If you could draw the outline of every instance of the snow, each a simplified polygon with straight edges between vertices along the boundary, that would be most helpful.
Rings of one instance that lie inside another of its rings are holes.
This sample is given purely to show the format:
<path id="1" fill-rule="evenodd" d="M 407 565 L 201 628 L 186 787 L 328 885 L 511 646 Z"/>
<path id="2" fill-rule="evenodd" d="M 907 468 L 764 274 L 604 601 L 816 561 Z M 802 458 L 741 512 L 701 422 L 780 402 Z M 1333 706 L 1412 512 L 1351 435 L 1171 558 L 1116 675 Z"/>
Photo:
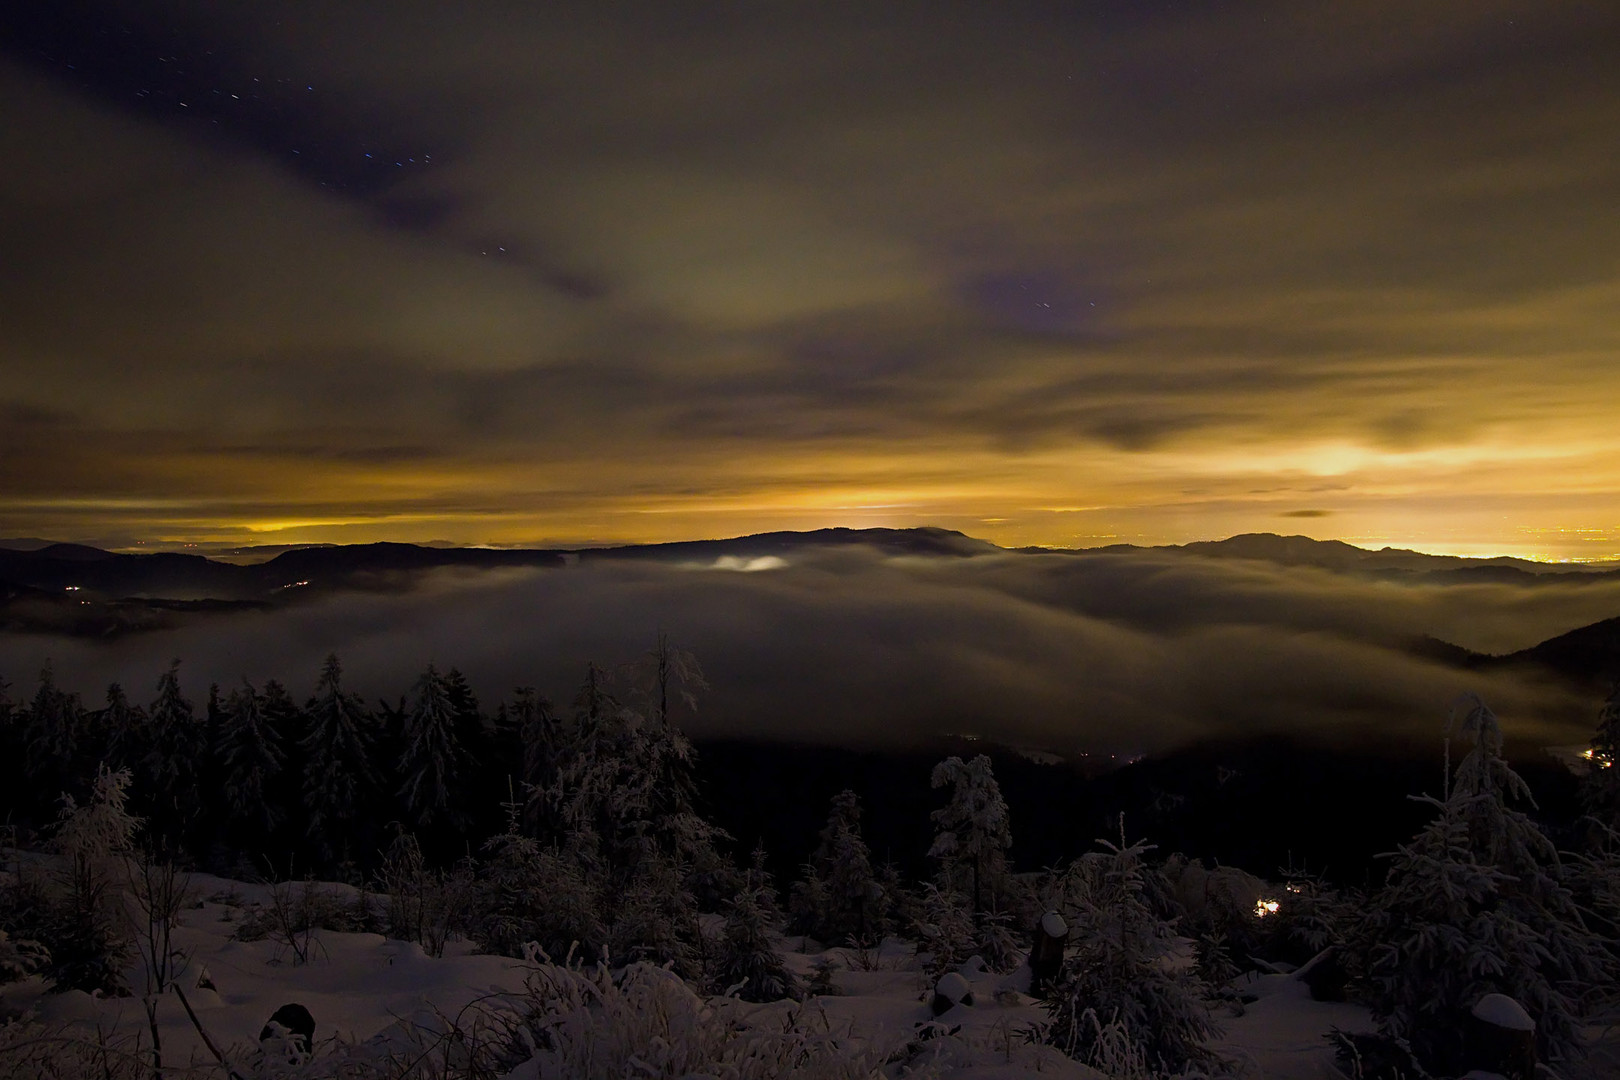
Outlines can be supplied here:
<path id="1" fill-rule="evenodd" d="M 1355 1033 L 1373 1033 L 1377 1028 L 1365 1006 L 1312 1000 L 1308 986 L 1289 974 L 1254 975 L 1237 985 L 1245 999 L 1253 997 L 1240 1016 L 1218 1018 L 1225 1032 L 1210 1044 L 1219 1053 L 1250 1065 L 1244 1074 L 1250 1080 L 1312 1080 L 1331 1075 L 1333 1052 L 1324 1037 L 1331 1027 Z"/>
<path id="2" fill-rule="evenodd" d="M 1511 997 L 1498 993 L 1490 993 L 1485 995 L 1472 1007 L 1471 1012 L 1475 1018 L 1501 1028 L 1517 1031 L 1532 1031 L 1536 1028 L 1534 1022 L 1520 1003 Z"/>
<path id="3" fill-rule="evenodd" d="M 966 977 L 960 972 L 949 972 L 942 976 L 935 985 L 935 993 L 956 1005 L 960 1004 L 971 995 L 972 989 Z"/>
<path id="4" fill-rule="evenodd" d="M 271 888 L 199 874 L 191 881 L 202 902 L 184 912 L 175 942 L 190 958 L 180 981 L 202 1024 L 233 1060 L 248 1060 L 258 1047 L 258 1035 L 275 1010 L 290 1003 L 303 1004 L 314 1016 L 317 1057 L 380 1037 L 397 1045 L 445 1029 L 446 1019 L 491 991 L 520 993 L 533 967 L 521 960 L 474 953 L 469 942 L 451 939 L 442 958 L 429 957 L 420 946 L 366 933 L 316 932 L 308 963 L 295 964 L 289 949 L 273 940 L 243 941 L 233 938 L 251 907 L 270 905 Z M 974 1005 L 956 1004 L 936 1020 L 930 1006 L 935 988 L 913 943 L 892 937 L 865 953 L 838 948 L 805 952 L 794 949 L 804 938 L 787 938 L 783 960 L 805 982 L 820 959 L 834 960 L 837 995 L 761 1005 L 714 997 L 694 1006 L 705 1022 L 776 1033 L 797 1009 L 808 1031 L 832 1033 L 845 1044 L 942 1080 L 1009 1080 L 1034 1073 L 1069 1080 L 1102 1080 L 1102 1075 L 1024 1037 L 1024 1032 L 1047 1019 L 1043 1004 L 1013 988 L 1017 980 L 970 964 L 939 981 L 973 997 Z M 1217 1017 L 1226 1033 L 1212 1045 L 1217 1052 L 1246 1064 L 1246 1080 L 1321 1080 L 1332 1055 L 1324 1038 L 1330 1027 L 1369 1032 L 1374 1027 L 1364 1007 L 1312 1001 L 1304 984 L 1285 975 L 1256 976 L 1239 988 L 1253 999 L 1241 1016 Z M 140 997 L 102 999 L 78 992 L 50 994 L 37 977 L 0 987 L 0 1010 L 35 1009 L 42 1019 L 142 1030 L 145 1022 Z M 157 1010 L 168 1062 L 211 1060 L 178 1001 L 166 996 Z M 512 1080 L 552 1074 L 533 1060 L 510 1074 Z M 139 969 L 129 972 L 131 985 L 142 985 Z M 353 896 L 347 886 L 329 885 L 332 892 Z M 197 987 L 205 974 L 216 989 Z"/>
<path id="5" fill-rule="evenodd" d="M 1043 915 L 1040 921 L 1042 931 L 1048 936 L 1054 938 L 1063 938 L 1067 936 L 1068 930 L 1066 923 L 1060 914 L 1054 911 L 1049 911 Z"/>

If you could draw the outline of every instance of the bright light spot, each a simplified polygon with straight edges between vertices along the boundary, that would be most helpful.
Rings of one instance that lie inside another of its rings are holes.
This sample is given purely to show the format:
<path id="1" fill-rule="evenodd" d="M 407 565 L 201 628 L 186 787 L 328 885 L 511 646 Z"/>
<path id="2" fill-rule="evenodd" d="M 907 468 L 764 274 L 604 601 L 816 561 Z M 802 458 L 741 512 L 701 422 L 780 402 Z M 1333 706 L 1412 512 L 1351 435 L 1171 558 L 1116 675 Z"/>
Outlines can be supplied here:
<path id="1" fill-rule="evenodd" d="M 283 585 L 282 589 L 289 589 L 297 587 L 306 586 L 310 584 L 308 580 L 303 580 Z"/>
<path id="2" fill-rule="evenodd" d="M 789 564 L 782 558 L 775 556 L 763 556 L 751 558 L 744 558 L 736 556 L 720 556 L 713 565 L 712 569 L 740 572 L 753 572 L 766 571 L 784 568 Z"/>
<path id="3" fill-rule="evenodd" d="M 64 591 L 80 591 L 81 587 L 77 586 L 66 586 Z M 1590 750 L 1587 756 L 1590 757 Z"/>
<path id="4" fill-rule="evenodd" d="M 1263 918 L 1269 915 L 1276 914 L 1279 910 L 1280 906 L 1277 900 L 1260 899 L 1256 901 L 1255 914 L 1257 918 Z"/>

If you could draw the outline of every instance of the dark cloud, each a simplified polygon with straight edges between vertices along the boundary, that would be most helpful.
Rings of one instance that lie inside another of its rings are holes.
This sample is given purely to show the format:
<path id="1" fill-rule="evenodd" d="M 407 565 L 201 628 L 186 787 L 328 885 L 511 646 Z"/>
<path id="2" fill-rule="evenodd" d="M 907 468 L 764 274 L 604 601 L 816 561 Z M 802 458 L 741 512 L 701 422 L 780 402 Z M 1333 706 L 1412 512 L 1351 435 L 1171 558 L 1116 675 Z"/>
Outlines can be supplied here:
<path id="1" fill-rule="evenodd" d="M 854 549 L 793 557 L 790 563 L 590 563 L 553 571 L 436 575 L 410 591 L 338 596 L 269 613 L 246 613 L 110 644 L 11 636 L 0 638 L 0 667 L 25 691 L 30 674 L 50 657 L 60 681 L 94 697 L 109 678 L 143 691 L 174 655 L 183 658 L 190 692 L 201 696 L 208 682 L 280 677 L 301 694 L 329 649 L 341 652 L 353 684 L 373 696 L 401 694 L 429 661 L 462 668 L 490 704 L 519 683 L 567 700 L 588 660 L 610 665 L 639 656 L 660 627 L 700 656 L 714 689 L 687 723 L 694 732 L 844 743 L 906 743 L 948 730 L 1061 749 L 1156 750 L 1215 735 L 1284 732 L 1324 740 L 1437 741 L 1449 702 L 1462 690 L 1477 690 L 1504 716 L 1514 737 L 1550 744 L 1579 742 L 1591 727 L 1594 702 L 1514 673 L 1457 672 L 1413 655 L 1410 641 L 1425 632 L 1491 652 L 1515 649 L 1611 613 L 1620 605 L 1620 585 L 1403 585 L 1314 570 L 1163 553 L 1003 555 L 954 560 L 890 557 Z"/>

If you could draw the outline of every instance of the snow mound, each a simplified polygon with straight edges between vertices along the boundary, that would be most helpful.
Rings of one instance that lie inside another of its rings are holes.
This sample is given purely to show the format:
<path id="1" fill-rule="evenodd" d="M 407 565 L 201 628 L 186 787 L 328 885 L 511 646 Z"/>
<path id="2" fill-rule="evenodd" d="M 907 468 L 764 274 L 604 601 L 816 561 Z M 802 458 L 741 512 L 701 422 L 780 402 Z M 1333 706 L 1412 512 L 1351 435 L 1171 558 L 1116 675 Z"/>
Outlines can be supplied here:
<path id="1" fill-rule="evenodd" d="M 1471 1013 L 1477 1019 L 1497 1027 L 1517 1031 L 1534 1031 L 1535 1023 L 1519 1002 L 1509 996 L 1498 993 L 1485 994 L 1473 1007 Z"/>

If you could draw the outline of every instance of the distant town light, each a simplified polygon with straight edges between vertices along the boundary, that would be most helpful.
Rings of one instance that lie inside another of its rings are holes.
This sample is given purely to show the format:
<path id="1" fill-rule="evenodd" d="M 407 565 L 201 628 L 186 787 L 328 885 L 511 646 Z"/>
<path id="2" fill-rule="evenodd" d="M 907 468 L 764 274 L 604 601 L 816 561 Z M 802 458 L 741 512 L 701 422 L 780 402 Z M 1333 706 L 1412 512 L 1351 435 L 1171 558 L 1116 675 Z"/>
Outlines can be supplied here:
<path id="1" fill-rule="evenodd" d="M 1257 918 L 1263 918 L 1269 915 L 1275 914 L 1279 911 L 1280 905 L 1278 901 L 1266 899 L 1257 899 L 1255 909 L 1255 914 Z"/>

